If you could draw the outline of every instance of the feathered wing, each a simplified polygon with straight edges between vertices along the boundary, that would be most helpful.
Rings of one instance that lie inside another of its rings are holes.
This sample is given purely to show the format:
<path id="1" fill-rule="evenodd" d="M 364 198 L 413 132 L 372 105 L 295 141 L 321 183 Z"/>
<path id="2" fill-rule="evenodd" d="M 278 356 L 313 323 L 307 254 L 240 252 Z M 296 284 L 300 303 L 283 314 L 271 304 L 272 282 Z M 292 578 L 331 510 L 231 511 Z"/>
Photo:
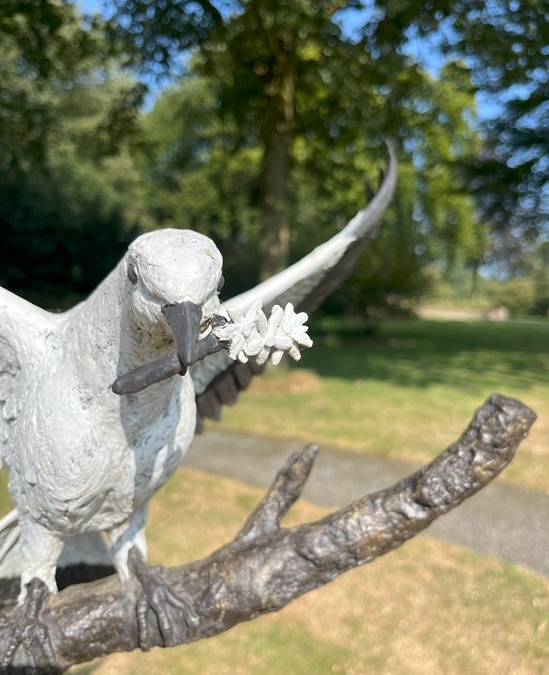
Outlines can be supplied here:
<path id="1" fill-rule="evenodd" d="M 16 390 L 17 384 L 17 379 L 20 372 L 20 364 L 12 344 L 0 334 L 0 468 L 3 468 L 4 464 L 9 448 L 11 427 L 17 416 L 18 411 Z"/>
<path id="2" fill-rule="evenodd" d="M 27 386 L 24 376 L 26 363 L 38 357 L 44 337 L 51 333 L 60 316 L 50 314 L 6 290 L 0 287 L 0 468 L 9 461 L 13 430 L 19 411 L 20 389 Z M 0 520 L 0 576 L 10 576 L 11 569 L 18 567 L 18 549 L 16 545 L 20 532 L 16 509 Z"/>
<path id="3" fill-rule="evenodd" d="M 366 243 L 375 233 L 384 212 L 392 200 L 397 180 L 397 163 L 393 146 L 388 143 L 389 167 L 379 190 L 368 206 L 357 214 L 343 230 L 290 267 L 248 291 L 224 303 L 225 307 L 239 307 L 243 312 L 260 299 L 267 312 L 274 304 L 283 305 L 291 301 L 297 311 L 313 312 L 349 275 Z M 220 418 L 223 405 L 233 405 L 240 391 L 246 388 L 254 375 L 260 373 L 264 368 L 251 361 L 245 364 L 231 360 L 226 352 L 222 351 L 207 357 L 192 368 L 191 373 L 195 384 L 198 418 L 208 417 L 215 420 Z"/>
<path id="4" fill-rule="evenodd" d="M 247 292 L 228 301 L 224 305 L 240 308 L 243 312 L 259 299 L 268 312 L 274 304 L 292 303 L 297 311 L 312 312 L 350 273 L 365 244 L 375 232 L 383 213 L 391 201 L 396 185 L 396 161 L 393 148 L 388 144 L 390 162 L 388 171 L 376 196 L 342 231 L 291 267 Z M 28 362 L 38 359 L 40 347 L 46 344 L 49 335 L 55 336 L 64 316 L 47 313 L 0 287 L 0 461 L 8 456 L 12 430 L 18 413 L 18 393 L 25 383 Z M 251 361 L 244 363 L 231 360 L 226 351 L 206 357 L 191 369 L 197 395 L 198 416 L 219 419 L 223 405 L 230 405 L 235 402 L 240 391 L 246 388 L 254 375 L 260 373 L 264 368 Z M 20 532 L 17 511 L 13 510 L 0 521 L 0 579 L 19 575 L 21 563 L 18 541 Z M 68 543 L 58 565 L 62 566 L 84 561 L 102 567 L 110 565 L 110 557 L 97 533 L 87 533 Z"/>
<path id="5" fill-rule="evenodd" d="M 20 387 L 25 387 L 24 374 L 27 364 L 36 360 L 45 343 L 45 336 L 53 332 L 61 316 L 52 314 L 41 309 L 5 289 L 0 287 L 0 468 L 6 460 L 9 449 L 12 429 L 18 414 L 19 398 L 18 392 Z"/>

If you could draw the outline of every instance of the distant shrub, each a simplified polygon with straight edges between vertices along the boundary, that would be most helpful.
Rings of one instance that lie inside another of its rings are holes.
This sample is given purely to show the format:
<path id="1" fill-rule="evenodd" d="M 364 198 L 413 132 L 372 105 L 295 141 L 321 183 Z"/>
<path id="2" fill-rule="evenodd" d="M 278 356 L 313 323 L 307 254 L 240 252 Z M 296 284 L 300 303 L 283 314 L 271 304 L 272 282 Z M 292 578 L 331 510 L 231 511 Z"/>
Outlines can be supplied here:
<path id="1" fill-rule="evenodd" d="M 536 284 L 533 278 L 526 277 L 522 277 L 509 280 L 504 282 L 498 281 L 491 281 L 486 284 L 485 293 L 493 307 L 498 307 L 502 306 L 507 307 L 512 315 L 526 315 L 534 312 L 536 305 Z"/>

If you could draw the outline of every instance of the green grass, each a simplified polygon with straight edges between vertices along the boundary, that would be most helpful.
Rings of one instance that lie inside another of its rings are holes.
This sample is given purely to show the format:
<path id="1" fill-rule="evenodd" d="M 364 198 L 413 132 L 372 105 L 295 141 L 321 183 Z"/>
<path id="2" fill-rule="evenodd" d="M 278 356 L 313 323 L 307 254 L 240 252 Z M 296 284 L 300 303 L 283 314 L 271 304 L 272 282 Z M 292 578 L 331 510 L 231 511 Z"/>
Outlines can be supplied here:
<path id="1" fill-rule="evenodd" d="M 306 351 L 297 366 L 272 368 L 261 378 L 256 378 L 250 390 L 241 396 L 237 406 L 225 412 L 222 425 L 228 429 L 267 435 L 295 437 L 396 459 L 426 461 L 456 439 L 470 419 L 475 409 L 494 391 L 520 400 L 534 409 L 539 416 L 530 435 L 523 443 L 516 458 L 503 475 L 507 478 L 544 491 L 549 491 L 549 417 L 549 322 L 453 322 L 402 320 L 388 323 L 373 336 L 355 334 L 318 336 L 312 349 Z"/>

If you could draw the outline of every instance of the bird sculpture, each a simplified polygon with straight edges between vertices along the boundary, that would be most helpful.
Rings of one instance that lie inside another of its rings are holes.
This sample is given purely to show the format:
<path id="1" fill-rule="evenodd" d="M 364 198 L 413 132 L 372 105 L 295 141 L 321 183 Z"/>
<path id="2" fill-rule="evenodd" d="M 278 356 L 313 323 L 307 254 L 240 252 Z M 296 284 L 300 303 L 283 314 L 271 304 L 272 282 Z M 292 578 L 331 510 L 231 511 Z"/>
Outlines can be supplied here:
<path id="1" fill-rule="evenodd" d="M 179 466 L 203 417 L 218 419 L 223 405 L 232 404 L 269 357 L 275 363 L 286 350 L 297 359 L 301 348 L 310 344 L 303 320 L 349 274 L 366 240 L 372 236 L 396 186 L 396 162 L 393 149 L 388 145 L 390 162 L 376 197 L 343 230 L 288 269 L 223 304 L 218 298 L 223 284 L 221 253 L 210 239 L 195 232 L 170 229 L 148 233 L 133 241 L 122 261 L 86 300 L 63 314 L 47 312 L 0 288 L 0 459 L 9 472 L 9 488 L 16 508 L 0 522 L 0 578 L 9 575 L 10 563 L 21 577 L 20 605 L 26 602 L 27 585 L 34 579 L 42 580 L 49 592 L 56 592 L 56 569 L 62 550 L 83 537 L 107 552 L 122 581 L 130 580 L 129 554 L 133 548 L 146 560 L 145 527 L 149 500 Z"/>

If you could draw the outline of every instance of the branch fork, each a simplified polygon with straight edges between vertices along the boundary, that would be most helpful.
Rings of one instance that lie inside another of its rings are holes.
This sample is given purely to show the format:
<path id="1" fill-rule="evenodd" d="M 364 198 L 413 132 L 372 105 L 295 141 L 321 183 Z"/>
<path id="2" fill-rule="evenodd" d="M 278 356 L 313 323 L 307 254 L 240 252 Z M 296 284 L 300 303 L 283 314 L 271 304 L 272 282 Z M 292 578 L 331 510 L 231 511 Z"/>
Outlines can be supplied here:
<path id="1" fill-rule="evenodd" d="M 389 488 L 364 497 L 318 521 L 287 528 L 281 526 L 281 521 L 301 493 L 318 452 L 318 446 L 309 445 L 300 454 L 292 455 L 277 475 L 271 487 L 233 540 L 204 560 L 179 567 L 157 570 L 173 595 L 191 603 L 198 621 L 189 623 L 181 611 L 181 631 L 177 631 L 177 642 L 182 644 L 220 633 L 236 624 L 279 609 L 297 597 L 332 580 L 345 571 L 373 560 L 397 547 L 424 529 L 435 519 L 456 506 L 490 482 L 510 461 L 535 419 L 535 414 L 523 404 L 496 394 L 484 403 L 460 438 L 428 465 Z M 91 583 L 72 586 L 46 599 L 38 617 L 47 627 L 56 664 L 63 668 L 117 651 L 129 651 L 140 647 L 140 632 L 146 631 L 149 645 L 164 645 L 160 628 L 152 613 L 139 613 L 136 598 L 114 576 Z M 15 606 L 0 609 L 0 654 L 5 653 L 7 636 L 16 612 Z M 21 672 L 31 672 L 32 658 L 25 653 L 21 657 Z M 174 602 L 175 619 L 178 610 Z"/>

